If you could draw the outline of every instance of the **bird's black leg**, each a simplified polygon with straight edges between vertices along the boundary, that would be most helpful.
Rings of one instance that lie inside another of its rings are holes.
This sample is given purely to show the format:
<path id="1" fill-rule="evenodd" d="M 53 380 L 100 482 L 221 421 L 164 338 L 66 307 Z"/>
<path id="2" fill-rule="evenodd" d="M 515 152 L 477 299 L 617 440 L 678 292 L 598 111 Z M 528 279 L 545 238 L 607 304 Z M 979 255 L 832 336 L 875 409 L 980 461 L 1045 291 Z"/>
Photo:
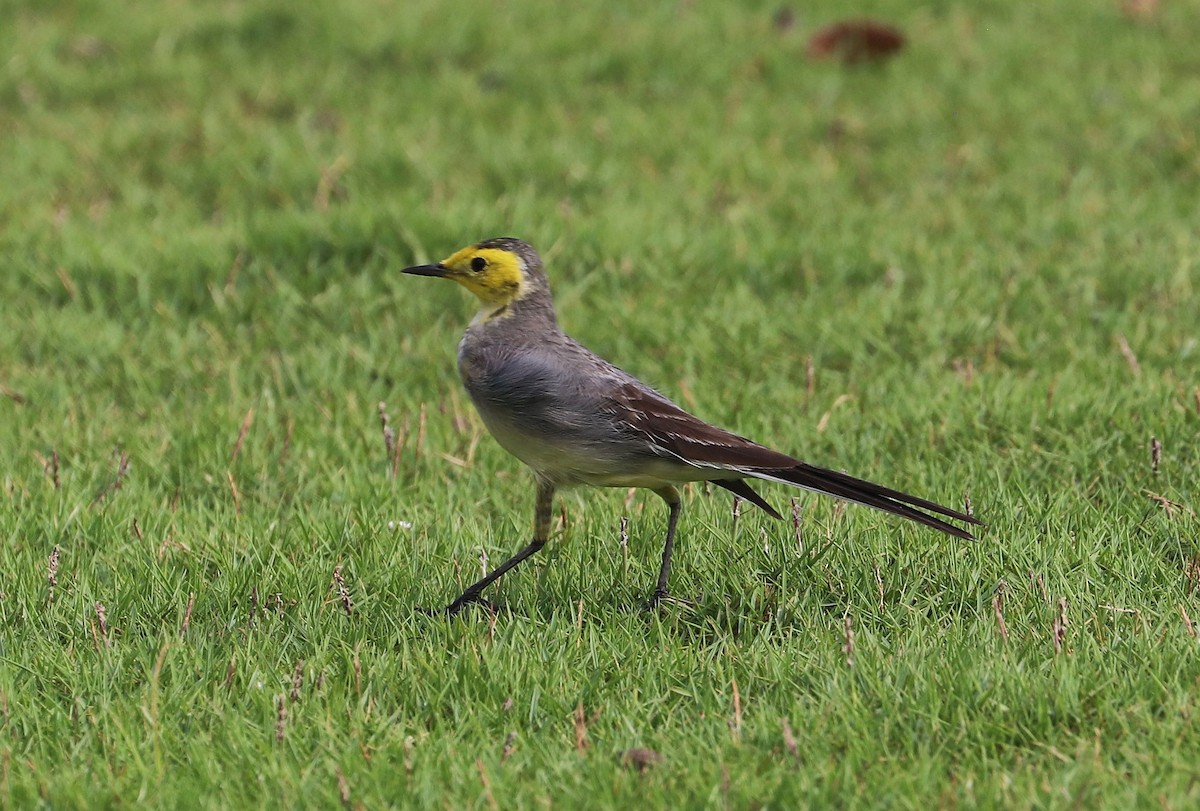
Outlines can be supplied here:
<path id="1" fill-rule="evenodd" d="M 555 488 L 553 484 L 538 480 L 535 513 L 535 534 L 530 543 L 494 570 L 469 587 L 455 600 L 444 609 L 446 615 L 453 616 L 469 604 L 481 601 L 481 593 L 496 580 L 541 549 L 547 542 L 550 530 L 552 507 Z"/>
<path id="2" fill-rule="evenodd" d="M 681 508 L 681 500 L 678 492 L 674 486 L 669 485 L 653 491 L 667 503 L 669 510 L 667 529 L 662 556 L 662 560 L 656 587 L 647 604 L 647 608 L 655 608 L 668 594 L 667 584 L 671 565 L 671 560 L 676 529 Z"/>

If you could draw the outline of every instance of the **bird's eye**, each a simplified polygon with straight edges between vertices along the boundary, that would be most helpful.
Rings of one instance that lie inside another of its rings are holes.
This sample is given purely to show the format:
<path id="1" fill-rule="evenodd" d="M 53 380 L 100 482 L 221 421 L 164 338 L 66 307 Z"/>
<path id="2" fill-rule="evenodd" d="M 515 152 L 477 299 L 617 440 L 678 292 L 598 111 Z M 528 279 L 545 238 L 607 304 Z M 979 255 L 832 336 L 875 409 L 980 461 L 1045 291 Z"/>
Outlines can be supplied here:
<path id="1" fill-rule="evenodd" d="M 487 265 L 487 260 L 480 256 L 475 256 L 471 262 L 471 269 L 475 272 L 481 272 Z"/>

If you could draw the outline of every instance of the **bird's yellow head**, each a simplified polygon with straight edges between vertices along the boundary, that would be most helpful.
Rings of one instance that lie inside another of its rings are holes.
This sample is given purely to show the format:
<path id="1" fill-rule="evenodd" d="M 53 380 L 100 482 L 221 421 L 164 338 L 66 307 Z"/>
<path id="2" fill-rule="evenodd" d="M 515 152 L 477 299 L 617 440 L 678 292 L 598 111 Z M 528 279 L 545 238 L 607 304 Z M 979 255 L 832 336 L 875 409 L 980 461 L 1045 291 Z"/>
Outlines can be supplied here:
<path id="1" fill-rule="evenodd" d="M 479 298 L 486 309 L 497 311 L 525 296 L 536 283 L 541 271 L 541 260 L 529 244 L 513 238 L 497 238 L 463 248 L 436 264 L 405 268 L 404 273 L 452 279 L 466 288 Z"/>

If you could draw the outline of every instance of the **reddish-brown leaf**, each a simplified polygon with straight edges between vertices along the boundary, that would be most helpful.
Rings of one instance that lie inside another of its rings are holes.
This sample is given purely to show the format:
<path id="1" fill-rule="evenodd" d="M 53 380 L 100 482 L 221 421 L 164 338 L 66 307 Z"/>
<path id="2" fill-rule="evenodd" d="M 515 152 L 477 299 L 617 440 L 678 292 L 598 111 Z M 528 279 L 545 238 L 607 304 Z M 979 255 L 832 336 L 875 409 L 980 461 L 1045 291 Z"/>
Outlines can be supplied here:
<path id="1" fill-rule="evenodd" d="M 868 19 L 838 21 L 820 29 L 809 39 L 807 52 L 810 59 L 825 60 L 840 59 L 845 65 L 867 61 L 880 61 L 892 56 L 904 46 L 906 37 L 896 28 L 886 23 Z"/>

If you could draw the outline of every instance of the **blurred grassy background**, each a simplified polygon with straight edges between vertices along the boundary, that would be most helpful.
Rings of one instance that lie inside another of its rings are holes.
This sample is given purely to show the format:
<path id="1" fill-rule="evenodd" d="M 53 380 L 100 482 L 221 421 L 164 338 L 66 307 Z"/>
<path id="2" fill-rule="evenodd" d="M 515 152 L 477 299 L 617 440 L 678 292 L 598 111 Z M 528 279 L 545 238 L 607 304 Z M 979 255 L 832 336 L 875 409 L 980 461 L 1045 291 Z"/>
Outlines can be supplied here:
<path id="1" fill-rule="evenodd" d="M 272 2 L 6 3 L 0 36 L 0 592 L 0 797 L 6 805 L 491 805 L 668 803 L 695 805 L 1192 805 L 1196 800 L 1195 665 L 1196 441 L 1200 418 L 1198 256 L 1200 76 L 1191 3 L 1115 3 L 871 3 L 854 9 L 898 24 L 909 44 L 888 64 L 847 67 L 806 58 L 807 37 L 846 12 L 842 4 L 610 4 L 569 10 L 538 0 L 480 4 L 355 2 L 306 6 Z M 511 612 L 440 624 L 413 614 L 473 579 L 481 550 L 496 564 L 527 534 L 532 495 L 526 475 L 483 433 L 452 371 L 455 342 L 472 309 L 457 289 L 398 276 L 396 269 L 502 233 L 532 241 L 546 257 L 564 325 L 579 339 L 710 419 L 809 459 L 955 504 L 968 494 L 990 528 L 979 545 L 960 546 L 864 511 L 803 497 L 802 549 L 789 526 L 746 514 L 734 525 L 725 498 L 688 493 L 674 590 L 703 597 L 658 619 L 631 610 L 652 582 L 663 518 L 653 499 L 569 493 L 563 542 L 497 590 Z M 403 441 L 393 477 L 378 423 L 381 400 Z M 620 760 L 633 745 L 664 754 L 644 775 Z M 575 707 L 582 705 L 591 748 L 577 752 Z M 632 517 L 628 558 L 616 542 L 620 516 Z M 353 600 L 347 613 L 331 577 L 338 566 Z M 855 631 L 854 665 L 847 664 L 845 616 Z M 1164 448 L 1152 471 L 1151 436 Z"/>

